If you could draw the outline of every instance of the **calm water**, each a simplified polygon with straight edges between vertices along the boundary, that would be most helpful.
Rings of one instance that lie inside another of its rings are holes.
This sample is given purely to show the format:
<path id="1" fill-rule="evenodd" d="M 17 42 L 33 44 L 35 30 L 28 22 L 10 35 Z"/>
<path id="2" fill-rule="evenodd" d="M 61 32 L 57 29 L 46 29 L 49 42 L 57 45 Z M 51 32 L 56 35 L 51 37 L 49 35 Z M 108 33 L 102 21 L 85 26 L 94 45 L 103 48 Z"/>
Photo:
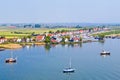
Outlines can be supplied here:
<path id="1" fill-rule="evenodd" d="M 59 45 L 45 46 L 47 47 L 41 46 L 36 46 L 28 47 L 28 46 L 24 48 L 16 50 L 12 50 L 14 56 L 17 57 L 17 63 L 13 64 L 7 64 L 5 63 L 5 59 L 9 57 L 10 55 L 11 50 L 7 50 L 3 51 L 0 52 L 0 80 L 120 80 L 120 39 L 108 39 L 103 43 L 98 42 L 88 43 L 84 43 L 80 45 Z M 75 73 L 70 74 L 66 74 L 62 73 L 62 70 L 69 65 L 69 60 L 71 56 L 72 62 L 72 66 L 76 69 Z M 106 57 L 100 56 L 100 53 L 102 49 L 109 50 L 111 53 L 111 55 Z"/>

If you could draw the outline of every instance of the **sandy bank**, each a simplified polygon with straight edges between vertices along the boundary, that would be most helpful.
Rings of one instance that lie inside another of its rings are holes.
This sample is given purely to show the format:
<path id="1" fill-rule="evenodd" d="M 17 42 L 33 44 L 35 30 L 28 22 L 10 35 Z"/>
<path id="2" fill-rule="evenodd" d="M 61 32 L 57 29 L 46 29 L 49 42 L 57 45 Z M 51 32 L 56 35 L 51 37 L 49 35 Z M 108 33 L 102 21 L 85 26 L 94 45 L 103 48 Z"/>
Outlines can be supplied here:
<path id="1" fill-rule="evenodd" d="M 0 48 L 1 47 L 8 49 L 16 49 L 21 48 L 23 47 L 19 44 L 0 44 Z"/>
<path id="2" fill-rule="evenodd" d="M 43 42 L 37 42 L 33 44 L 37 45 L 45 45 L 47 43 Z"/>

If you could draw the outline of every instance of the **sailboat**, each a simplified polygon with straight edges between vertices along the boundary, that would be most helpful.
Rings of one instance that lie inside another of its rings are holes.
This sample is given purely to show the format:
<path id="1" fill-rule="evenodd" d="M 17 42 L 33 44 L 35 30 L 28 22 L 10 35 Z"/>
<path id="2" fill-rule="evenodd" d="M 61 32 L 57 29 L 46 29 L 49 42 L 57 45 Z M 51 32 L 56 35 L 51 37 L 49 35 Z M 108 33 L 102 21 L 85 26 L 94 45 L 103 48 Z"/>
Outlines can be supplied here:
<path id="1" fill-rule="evenodd" d="M 4 51 L 5 49 L 4 48 L 0 48 L 0 51 Z"/>
<path id="2" fill-rule="evenodd" d="M 63 68 L 63 73 L 71 73 L 75 72 L 75 69 L 71 67 L 71 60 L 70 58 L 69 67 L 64 69 Z"/>
<path id="3" fill-rule="evenodd" d="M 8 63 L 15 63 L 16 62 L 16 58 L 13 58 L 12 51 L 11 53 L 11 57 L 6 59 L 5 62 Z"/>
<path id="4" fill-rule="evenodd" d="M 103 55 L 110 55 L 110 52 L 108 51 L 103 50 L 100 54 Z"/>

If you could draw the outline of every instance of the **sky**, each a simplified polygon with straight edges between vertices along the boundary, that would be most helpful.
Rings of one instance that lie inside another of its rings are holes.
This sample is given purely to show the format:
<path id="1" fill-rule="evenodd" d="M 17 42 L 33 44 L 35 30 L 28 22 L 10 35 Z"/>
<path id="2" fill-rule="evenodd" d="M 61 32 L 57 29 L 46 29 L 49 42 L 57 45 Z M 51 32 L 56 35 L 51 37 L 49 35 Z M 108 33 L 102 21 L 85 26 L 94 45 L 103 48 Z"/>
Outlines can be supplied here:
<path id="1" fill-rule="evenodd" d="M 0 23 L 72 23 L 92 23 L 120 23 L 120 0 L 0 0 Z"/>

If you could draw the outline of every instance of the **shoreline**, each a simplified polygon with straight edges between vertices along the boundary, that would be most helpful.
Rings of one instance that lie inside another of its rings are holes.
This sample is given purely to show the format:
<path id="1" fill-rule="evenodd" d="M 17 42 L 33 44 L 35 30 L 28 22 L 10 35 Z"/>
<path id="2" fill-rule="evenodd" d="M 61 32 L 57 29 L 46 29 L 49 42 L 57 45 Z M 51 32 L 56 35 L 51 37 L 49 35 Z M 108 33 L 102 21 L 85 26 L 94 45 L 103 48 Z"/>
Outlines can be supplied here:
<path id="1" fill-rule="evenodd" d="M 31 45 L 29 46 L 36 45 L 46 45 L 48 43 L 42 42 L 32 42 L 30 43 L 10 43 L 4 44 L 0 44 L 0 48 L 9 49 L 17 49 L 22 48 L 27 45 Z M 49 45 L 54 44 L 77 44 L 91 42 L 96 42 L 98 41 L 87 40 L 86 41 L 78 42 L 72 42 L 58 43 L 52 43 Z"/>
<path id="2" fill-rule="evenodd" d="M 9 49 L 18 49 L 23 47 L 19 44 L 14 43 L 10 43 L 8 44 L 0 44 L 0 48 Z"/>

